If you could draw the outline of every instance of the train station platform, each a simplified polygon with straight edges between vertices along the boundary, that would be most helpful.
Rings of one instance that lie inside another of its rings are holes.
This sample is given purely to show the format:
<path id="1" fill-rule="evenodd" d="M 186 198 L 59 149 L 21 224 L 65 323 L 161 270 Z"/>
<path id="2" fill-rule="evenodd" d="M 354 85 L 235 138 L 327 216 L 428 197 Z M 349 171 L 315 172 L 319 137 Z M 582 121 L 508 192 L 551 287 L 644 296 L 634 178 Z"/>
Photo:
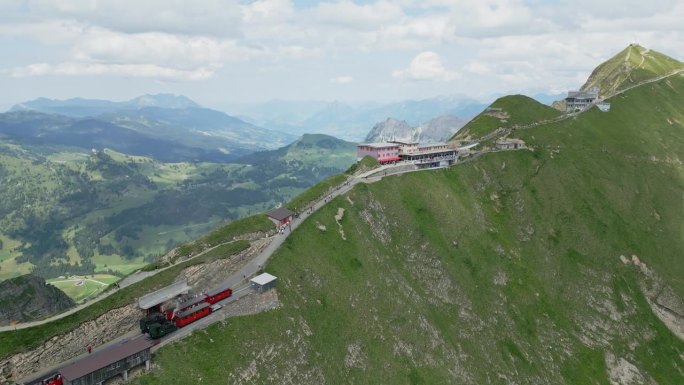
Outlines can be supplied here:
<path id="1" fill-rule="evenodd" d="M 183 294 L 187 294 L 191 288 L 187 283 L 187 280 L 181 280 L 161 289 L 146 295 L 138 299 L 138 306 L 143 310 L 148 310 L 177 296 Z"/>

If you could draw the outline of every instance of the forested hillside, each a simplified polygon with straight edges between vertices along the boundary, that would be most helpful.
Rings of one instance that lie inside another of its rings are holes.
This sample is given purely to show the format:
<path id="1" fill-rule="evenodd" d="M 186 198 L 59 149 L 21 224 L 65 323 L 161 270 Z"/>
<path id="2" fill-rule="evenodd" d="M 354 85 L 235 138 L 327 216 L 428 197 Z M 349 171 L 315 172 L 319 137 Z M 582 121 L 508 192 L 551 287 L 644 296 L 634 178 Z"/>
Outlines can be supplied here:
<path id="1" fill-rule="evenodd" d="M 21 146 L 8 141 L 0 142 L 0 182 L 3 186 L 0 203 L 0 278 L 7 278 L 31 271 L 47 278 L 70 274 L 91 274 L 96 271 L 117 275 L 126 274 L 148 263 L 178 244 L 198 237 L 220 224 L 250 214 L 270 209 L 279 202 L 284 202 L 320 180 L 347 168 L 355 160 L 354 145 L 329 136 L 307 136 L 280 150 L 262 152 L 233 164 L 199 163 L 163 163 L 150 158 L 132 156 L 108 150 L 85 153 L 76 149 L 51 146 Z"/>

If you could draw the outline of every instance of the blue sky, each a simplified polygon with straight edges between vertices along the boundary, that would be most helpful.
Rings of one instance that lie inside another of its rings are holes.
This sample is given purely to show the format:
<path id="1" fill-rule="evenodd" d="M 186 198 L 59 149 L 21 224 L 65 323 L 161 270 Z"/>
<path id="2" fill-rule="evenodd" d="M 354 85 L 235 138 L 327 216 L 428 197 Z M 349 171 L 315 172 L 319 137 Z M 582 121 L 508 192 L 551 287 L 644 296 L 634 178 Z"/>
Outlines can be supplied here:
<path id="1" fill-rule="evenodd" d="M 511 93 L 557 93 L 580 86 L 595 66 L 633 42 L 684 60 L 684 2 L 665 0 L 656 2 L 604 0 L 545 1 L 501 0 L 367 0 L 363 1 L 263 0 L 248 1 L 214 0 L 148 0 L 143 2 L 124 0 L 0 0 L 0 88 L 0 111 L 22 101 L 40 97 L 60 98 L 81 97 L 123 100 L 147 93 L 185 94 L 200 103 L 217 108 L 236 103 L 276 99 L 299 100 L 385 101 L 462 94 L 486 101 L 496 95 Z"/>

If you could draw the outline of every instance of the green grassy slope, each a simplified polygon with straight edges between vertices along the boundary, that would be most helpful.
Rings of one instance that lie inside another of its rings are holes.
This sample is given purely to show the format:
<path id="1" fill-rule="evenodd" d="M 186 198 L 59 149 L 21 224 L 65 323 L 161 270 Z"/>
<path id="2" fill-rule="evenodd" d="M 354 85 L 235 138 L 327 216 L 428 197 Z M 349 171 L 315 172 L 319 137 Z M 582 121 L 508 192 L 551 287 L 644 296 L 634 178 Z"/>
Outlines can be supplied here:
<path id="1" fill-rule="evenodd" d="M 580 88 L 587 91 L 593 87 L 599 87 L 601 96 L 609 95 L 644 81 L 664 75 L 680 69 L 684 69 L 684 63 L 678 61 L 656 51 L 650 50 L 635 44 L 632 44 L 610 59 L 598 66 L 592 73 L 585 84 Z"/>
<path id="2" fill-rule="evenodd" d="M 512 95 L 499 98 L 484 111 L 478 115 L 469 122 L 453 137 L 449 140 L 460 139 L 477 139 L 495 130 L 500 127 L 510 127 L 516 125 L 523 125 L 538 121 L 551 119 L 560 115 L 559 111 L 553 108 L 538 102 L 532 98 L 522 95 Z M 488 110 L 490 109 L 501 109 L 501 112 Z"/>
<path id="3" fill-rule="evenodd" d="M 140 384 L 185 383 L 331 383 L 433 384 L 440 383 L 609 384 L 609 370 L 622 360 L 634 366 L 645 383 L 652 380 L 660 384 L 684 384 L 684 345 L 651 312 L 639 287 L 642 273 L 621 263 L 618 256 L 636 254 L 670 284 L 679 296 L 684 296 L 682 208 L 684 141 L 684 78 L 680 76 L 629 91 L 613 101 L 609 114 L 594 109 L 573 119 L 518 132 L 536 151 L 497 152 L 451 169 L 394 176 L 372 185 L 357 185 L 347 198 L 338 198 L 318 212 L 290 236 L 266 268 L 279 278 L 278 289 L 282 308 L 254 316 L 234 319 L 161 349 L 154 361 L 162 368 L 137 380 Z M 348 240 L 342 240 L 334 216 L 339 208 L 346 210 L 340 223 Z M 315 227 L 317 222 L 328 227 L 324 233 Z"/>

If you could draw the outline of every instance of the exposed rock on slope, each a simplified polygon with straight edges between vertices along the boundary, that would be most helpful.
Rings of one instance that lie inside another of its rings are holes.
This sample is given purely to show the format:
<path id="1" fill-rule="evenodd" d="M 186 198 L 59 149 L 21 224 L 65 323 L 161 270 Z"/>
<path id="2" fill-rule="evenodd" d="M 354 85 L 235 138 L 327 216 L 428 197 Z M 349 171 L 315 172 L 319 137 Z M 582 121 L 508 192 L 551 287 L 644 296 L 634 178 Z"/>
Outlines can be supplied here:
<path id="1" fill-rule="evenodd" d="M 422 124 L 416 128 L 419 136 L 419 141 L 424 142 L 444 142 L 459 131 L 468 121 L 468 120 L 452 115 L 445 115 L 434 118 L 427 122 Z"/>
<path id="2" fill-rule="evenodd" d="M 416 133 L 412 127 L 405 121 L 401 121 L 393 118 L 388 118 L 384 121 L 376 124 L 367 135 L 365 141 L 368 142 L 381 142 L 393 140 L 412 142 L 416 140 Z"/>
<path id="3" fill-rule="evenodd" d="M 57 313 L 74 306 L 74 301 L 59 289 L 46 283 L 43 278 L 28 274 L 0 282 L 0 325 L 7 325 L 12 321 L 24 322 L 43 318 L 51 314 Z"/>
<path id="4" fill-rule="evenodd" d="M 416 127 L 411 127 L 406 121 L 402 121 L 392 118 L 386 120 L 375 125 L 368 134 L 366 138 L 366 142 L 381 142 L 394 140 L 408 142 L 441 142 L 445 141 L 457 132 L 467 121 L 464 119 L 451 115 L 443 115 L 422 124 Z"/>

